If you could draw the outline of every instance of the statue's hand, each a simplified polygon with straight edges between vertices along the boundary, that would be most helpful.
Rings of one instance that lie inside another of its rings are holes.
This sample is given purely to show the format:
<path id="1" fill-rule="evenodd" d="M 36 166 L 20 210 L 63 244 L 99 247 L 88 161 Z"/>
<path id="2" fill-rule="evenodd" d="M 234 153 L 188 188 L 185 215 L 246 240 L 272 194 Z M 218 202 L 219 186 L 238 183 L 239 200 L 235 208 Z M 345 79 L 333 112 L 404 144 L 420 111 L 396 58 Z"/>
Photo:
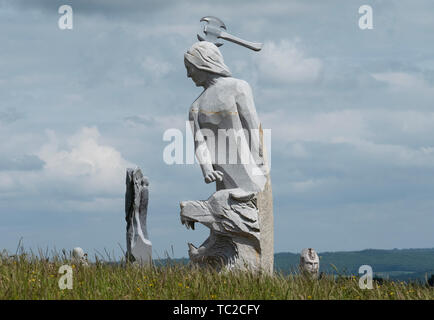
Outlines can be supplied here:
<path id="1" fill-rule="evenodd" d="M 217 171 L 212 171 L 206 174 L 205 177 L 205 182 L 208 184 L 212 182 L 217 181 L 221 182 L 223 179 L 223 175 L 224 175 L 221 171 L 215 170 Z"/>

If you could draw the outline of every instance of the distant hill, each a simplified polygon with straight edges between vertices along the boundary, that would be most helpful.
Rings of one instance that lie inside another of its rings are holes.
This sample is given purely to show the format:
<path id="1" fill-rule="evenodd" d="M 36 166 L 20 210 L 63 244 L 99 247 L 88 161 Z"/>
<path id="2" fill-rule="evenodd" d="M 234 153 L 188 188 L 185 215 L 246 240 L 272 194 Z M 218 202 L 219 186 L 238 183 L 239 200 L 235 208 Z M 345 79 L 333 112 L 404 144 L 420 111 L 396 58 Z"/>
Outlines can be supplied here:
<path id="1" fill-rule="evenodd" d="M 425 281 L 425 276 L 429 276 L 434 273 L 434 248 L 429 249 L 394 249 L 390 250 L 368 249 L 360 251 L 324 252 L 318 253 L 320 257 L 320 271 L 329 274 L 358 274 L 358 270 L 361 265 L 369 265 L 373 268 L 374 276 L 392 280 L 403 280 L 401 281 L 416 280 Z M 284 274 L 288 274 L 297 269 L 299 262 L 300 255 L 288 252 L 286 253 L 275 253 L 274 267 L 276 272 L 280 272 Z M 181 259 L 169 259 L 177 263 L 187 264 L 189 260 L 186 257 Z M 167 259 L 155 260 L 156 264 L 167 264 Z"/>
<path id="2" fill-rule="evenodd" d="M 373 268 L 374 276 L 385 278 L 392 280 L 424 280 L 426 274 L 429 276 L 434 273 L 434 248 L 429 249 L 398 249 L 388 250 L 368 249 L 360 251 L 332 252 L 322 252 L 317 254 L 320 256 L 320 271 L 325 273 L 358 274 L 358 270 L 361 265 L 369 265 Z M 275 253 L 275 270 L 286 274 L 297 268 L 300 255 L 292 253 Z"/>

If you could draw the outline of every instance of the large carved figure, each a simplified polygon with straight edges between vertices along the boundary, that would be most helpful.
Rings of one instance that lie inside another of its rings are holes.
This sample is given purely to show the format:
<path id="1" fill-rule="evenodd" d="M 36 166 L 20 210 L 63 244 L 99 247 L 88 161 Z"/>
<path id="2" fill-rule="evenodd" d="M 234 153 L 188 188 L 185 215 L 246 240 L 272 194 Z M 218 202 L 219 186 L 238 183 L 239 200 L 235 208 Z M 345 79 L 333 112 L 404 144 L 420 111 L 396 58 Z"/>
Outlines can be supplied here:
<path id="1" fill-rule="evenodd" d="M 223 261 L 226 267 L 231 268 L 247 264 L 249 268 L 273 272 L 273 220 L 271 186 L 264 147 L 262 127 L 258 118 L 253 99 L 252 90 L 246 81 L 233 78 L 229 69 L 223 61 L 223 57 L 215 44 L 207 41 L 201 41 L 194 44 L 183 57 L 188 76 L 197 86 L 201 86 L 205 89 L 193 103 L 189 111 L 189 117 L 195 142 L 195 152 L 206 183 L 216 182 L 216 192 L 206 201 L 188 201 L 183 203 L 181 218 L 189 227 L 193 221 L 202 223 L 210 228 L 210 236 L 199 249 L 189 244 L 191 260 L 213 265 L 215 261 Z M 249 194 L 248 202 L 240 198 L 236 194 Z M 236 208 L 241 208 L 249 213 L 246 217 Z"/>

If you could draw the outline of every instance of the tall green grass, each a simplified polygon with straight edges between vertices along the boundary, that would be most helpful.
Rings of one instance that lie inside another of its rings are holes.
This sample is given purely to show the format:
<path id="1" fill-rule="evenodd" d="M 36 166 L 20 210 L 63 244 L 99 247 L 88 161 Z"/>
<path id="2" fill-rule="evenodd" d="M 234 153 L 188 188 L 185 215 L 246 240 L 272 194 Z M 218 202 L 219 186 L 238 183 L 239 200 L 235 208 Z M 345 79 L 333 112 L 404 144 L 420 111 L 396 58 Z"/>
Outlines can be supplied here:
<path id="1" fill-rule="evenodd" d="M 103 262 L 99 259 L 87 267 L 72 265 L 65 253 L 48 258 L 41 251 L 38 255 L 22 252 L 13 256 L 2 254 L 0 260 L 0 299 L 7 299 L 240 299 L 244 300 L 267 299 L 401 299 L 434 299 L 434 291 L 432 287 L 414 283 L 392 282 L 386 281 L 382 284 L 374 283 L 373 290 L 360 290 L 357 277 L 342 277 L 324 276 L 317 281 L 295 274 L 287 276 L 280 274 L 269 275 L 244 272 L 232 272 L 220 273 L 179 264 L 169 263 L 164 266 L 139 267 L 128 263 L 116 264 Z M 57 272 L 62 264 L 69 264 L 73 269 L 73 288 L 61 290 L 57 284 L 61 275 Z"/>

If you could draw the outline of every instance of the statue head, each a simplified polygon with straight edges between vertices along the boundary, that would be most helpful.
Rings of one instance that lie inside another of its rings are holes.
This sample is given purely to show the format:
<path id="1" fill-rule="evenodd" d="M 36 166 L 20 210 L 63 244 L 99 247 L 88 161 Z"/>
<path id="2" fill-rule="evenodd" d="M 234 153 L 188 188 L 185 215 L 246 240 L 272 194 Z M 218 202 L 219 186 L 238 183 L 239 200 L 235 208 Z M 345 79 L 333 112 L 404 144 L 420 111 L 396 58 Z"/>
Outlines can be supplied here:
<path id="1" fill-rule="evenodd" d="M 308 249 L 303 249 L 300 256 L 300 269 L 303 273 L 308 274 L 315 278 L 318 277 L 319 267 L 319 258 L 317 254 L 313 248 L 306 248 Z"/>
<path id="2" fill-rule="evenodd" d="M 87 259 L 88 255 L 84 252 L 82 248 L 78 247 L 77 247 L 73 249 L 72 254 L 72 261 L 78 265 L 86 265 L 88 264 Z"/>
<path id="3" fill-rule="evenodd" d="M 230 70 L 224 63 L 223 57 L 217 46 L 210 42 L 206 41 L 201 41 L 195 43 L 184 55 L 184 61 L 187 72 L 187 77 L 191 77 L 197 86 L 206 86 L 206 85 L 210 78 L 221 77 L 219 76 L 227 77 L 231 76 Z"/>
<path id="4" fill-rule="evenodd" d="M 189 242 L 189 254 L 191 262 L 204 266 L 206 265 L 215 267 L 219 270 L 222 264 L 229 268 L 238 263 L 240 267 L 246 264 L 256 269 L 259 260 L 257 260 L 261 251 L 260 244 L 259 214 L 257 206 L 257 200 L 256 193 L 244 190 L 240 188 L 234 188 L 232 189 L 222 189 L 212 194 L 207 200 L 191 201 L 183 201 L 180 203 L 181 211 L 180 217 L 182 223 L 189 229 L 195 229 L 195 223 L 200 223 L 210 229 L 210 234 L 207 240 L 198 248 Z"/>

